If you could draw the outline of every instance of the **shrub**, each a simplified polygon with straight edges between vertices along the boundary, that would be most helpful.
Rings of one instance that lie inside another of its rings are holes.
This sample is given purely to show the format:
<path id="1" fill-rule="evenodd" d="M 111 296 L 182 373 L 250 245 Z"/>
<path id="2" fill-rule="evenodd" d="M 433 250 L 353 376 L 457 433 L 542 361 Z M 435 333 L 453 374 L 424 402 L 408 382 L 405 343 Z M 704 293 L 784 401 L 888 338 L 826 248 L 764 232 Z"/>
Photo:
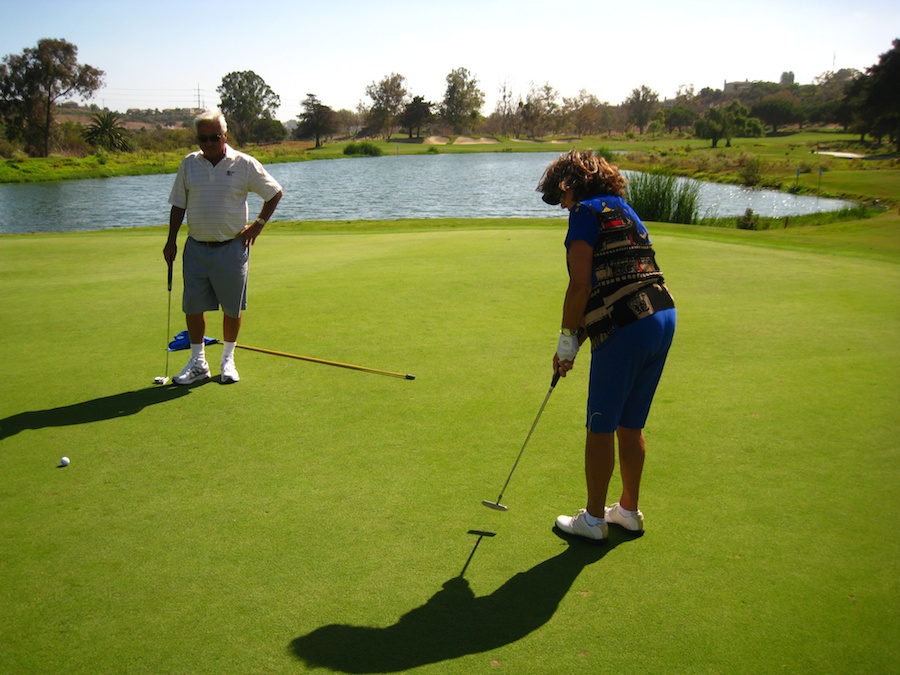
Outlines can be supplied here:
<path id="1" fill-rule="evenodd" d="M 751 208 L 747 208 L 744 215 L 737 218 L 737 225 L 738 229 L 751 230 L 755 230 L 759 229 L 759 215 L 754 213 Z"/>
<path id="2" fill-rule="evenodd" d="M 0 158 L 12 158 L 14 154 L 19 148 L 5 139 L 0 136 Z"/>
<path id="3" fill-rule="evenodd" d="M 756 186 L 761 183 L 763 176 L 762 168 L 763 164 L 761 159 L 757 157 L 753 157 L 743 163 L 740 168 L 738 173 L 743 184 L 747 186 Z"/>
<path id="4" fill-rule="evenodd" d="M 357 143 L 353 142 L 349 143 L 342 152 L 346 155 L 354 156 L 358 155 L 375 156 L 380 156 L 384 153 L 381 148 L 373 143 L 365 141 Z"/>

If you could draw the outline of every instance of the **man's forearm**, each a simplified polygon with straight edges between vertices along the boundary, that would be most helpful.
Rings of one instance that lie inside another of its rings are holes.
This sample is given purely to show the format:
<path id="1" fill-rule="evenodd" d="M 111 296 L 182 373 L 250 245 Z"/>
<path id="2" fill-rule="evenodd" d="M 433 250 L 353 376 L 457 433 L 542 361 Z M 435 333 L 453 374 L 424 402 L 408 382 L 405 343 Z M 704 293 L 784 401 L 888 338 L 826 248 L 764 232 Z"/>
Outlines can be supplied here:
<path id="1" fill-rule="evenodd" d="M 259 218 L 267 222 L 272 216 L 277 206 L 283 195 L 283 191 L 281 191 L 271 199 L 263 203 L 263 205 L 259 215 Z"/>
<path id="2" fill-rule="evenodd" d="M 186 210 L 175 207 L 171 208 L 169 222 L 169 236 L 168 234 L 169 241 L 175 241 L 178 233 L 183 222 Z"/>

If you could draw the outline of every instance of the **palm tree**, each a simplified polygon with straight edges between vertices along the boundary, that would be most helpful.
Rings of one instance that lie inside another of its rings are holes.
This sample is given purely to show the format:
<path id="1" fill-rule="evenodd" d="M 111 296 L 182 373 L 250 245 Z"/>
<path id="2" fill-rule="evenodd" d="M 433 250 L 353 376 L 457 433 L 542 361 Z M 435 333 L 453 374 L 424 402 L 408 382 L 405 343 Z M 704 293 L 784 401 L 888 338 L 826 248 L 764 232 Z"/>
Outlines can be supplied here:
<path id="1" fill-rule="evenodd" d="M 120 117 L 116 112 L 104 111 L 91 116 L 92 121 L 83 134 L 85 139 L 92 146 L 112 151 L 128 151 L 131 147 Z"/>

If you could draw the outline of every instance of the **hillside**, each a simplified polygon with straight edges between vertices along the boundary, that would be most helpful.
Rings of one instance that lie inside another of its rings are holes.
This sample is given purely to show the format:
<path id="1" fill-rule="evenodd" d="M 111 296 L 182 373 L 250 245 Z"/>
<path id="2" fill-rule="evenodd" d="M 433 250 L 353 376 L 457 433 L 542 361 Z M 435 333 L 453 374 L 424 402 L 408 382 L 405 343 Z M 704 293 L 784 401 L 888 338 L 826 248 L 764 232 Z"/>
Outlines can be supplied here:
<path id="1" fill-rule="evenodd" d="M 196 109 L 185 109 L 130 109 L 125 112 L 118 112 L 126 129 L 135 130 L 153 129 L 159 127 L 172 129 L 190 125 L 193 119 L 200 111 Z M 72 122 L 86 125 L 91 123 L 91 116 L 103 110 L 95 104 L 90 106 L 83 106 L 73 102 L 66 102 L 57 107 L 56 118 L 57 123 Z"/>

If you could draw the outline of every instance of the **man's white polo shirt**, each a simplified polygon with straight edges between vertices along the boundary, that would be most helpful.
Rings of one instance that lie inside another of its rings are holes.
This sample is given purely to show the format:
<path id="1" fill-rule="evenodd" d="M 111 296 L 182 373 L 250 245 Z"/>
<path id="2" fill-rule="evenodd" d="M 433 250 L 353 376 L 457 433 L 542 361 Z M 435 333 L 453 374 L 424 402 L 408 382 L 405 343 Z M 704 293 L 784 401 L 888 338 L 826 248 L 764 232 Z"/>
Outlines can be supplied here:
<path id="1" fill-rule="evenodd" d="M 232 239 L 248 224 L 247 194 L 252 191 L 267 202 L 281 191 L 281 186 L 265 169 L 259 161 L 249 155 L 235 150 L 226 144 L 224 157 L 215 167 L 199 151 L 189 154 L 182 160 L 168 201 L 172 206 L 186 210 L 189 236 L 198 241 L 226 241 Z"/>

